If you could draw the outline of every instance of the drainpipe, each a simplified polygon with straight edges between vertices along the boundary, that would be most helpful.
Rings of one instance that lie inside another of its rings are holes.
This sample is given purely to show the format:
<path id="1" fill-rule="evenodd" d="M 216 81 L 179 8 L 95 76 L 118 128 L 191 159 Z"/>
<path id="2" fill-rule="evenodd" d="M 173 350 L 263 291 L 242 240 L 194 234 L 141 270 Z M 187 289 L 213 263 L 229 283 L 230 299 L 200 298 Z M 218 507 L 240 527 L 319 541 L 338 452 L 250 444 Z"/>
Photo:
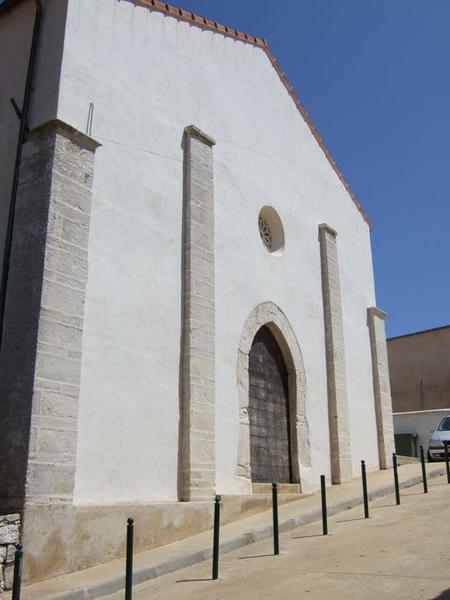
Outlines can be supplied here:
<path id="1" fill-rule="evenodd" d="M 36 4 L 36 8 L 34 26 L 29 59 L 24 95 L 22 106 L 22 111 L 18 108 L 13 99 L 11 101 L 20 120 L 20 124 L 11 194 L 5 243 L 0 293 L 0 352 L 2 346 L 8 281 L 14 225 L 17 194 L 23 145 L 26 140 L 28 129 L 27 125 L 29 112 L 31 101 L 33 77 L 35 68 L 40 31 L 42 12 L 42 7 L 41 0 L 35 0 Z"/>

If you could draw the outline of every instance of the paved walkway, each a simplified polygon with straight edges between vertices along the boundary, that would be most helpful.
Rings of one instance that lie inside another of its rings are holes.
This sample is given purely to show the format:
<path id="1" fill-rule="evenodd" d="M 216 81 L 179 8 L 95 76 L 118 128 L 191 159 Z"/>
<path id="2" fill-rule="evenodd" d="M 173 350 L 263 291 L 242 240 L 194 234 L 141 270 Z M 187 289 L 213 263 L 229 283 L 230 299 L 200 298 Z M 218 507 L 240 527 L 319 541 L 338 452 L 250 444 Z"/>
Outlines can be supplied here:
<path id="1" fill-rule="evenodd" d="M 371 504 L 370 519 L 364 520 L 360 506 L 330 519 L 330 534 L 325 537 L 320 534 L 318 524 L 312 524 L 295 529 L 281 536 L 281 556 L 274 557 L 271 540 L 261 541 L 223 556 L 220 565 L 220 580 L 210 581 L 210 563 L 202 563 L 135 587 L 132 600 L 236 600 L 296 600 L 309 598 L 313 600 L 441 600 L 450 599 L 450 487 L 443 476 L 430 481 L 429 493 L 424 496 L 421 485 L 409 489 L 403 493 L 401 506 L 395 506 L 393 497 L 380 498 Z M 106 600 L 123 600 L 123 593 L 115 593 Z"/>
<path id="2" fill-rule="evenodd" d="M 228 576 L 224 575 L 226 582 L 209 582 L 209 588 L 202 580 L 196 588 L 191 582 L 188 588 L 180 586 L 160 592 L 160 586 L 174 586 L 174 582 L 184 578 L 179 570 L 196 563 L 203 563 L 193 568 L 201 571 L 201 580 L 210 577 L 210 560 L 206 561 L 211 555 L 211 530 L 193 537 L 146 552 L 135 555 L 135 583 L 147 582 L 149 592 L 137 590 L 135 598 L 229 598 L 234 597 L 251 598 L 250 589 L 233 592 L 227 586 L 232 585 Z M 114 599 L 123 598 L 124 570 L 124 560 L 110 563 L 51 580 L 38 585 L 25 587 L 22 592 L 22 600 L 89 600 L 106 596 L 122 589 Z M 262 540 L 269 540 L 260 543 L 265 550 L 253 550 L 253 546 L 248 554 L 268 553 L 272 534 L 271 511 L 265 511 L 222 527 L 221 536 L 222 572 L 226 573 L 226 561 L 234 561 L 234 569 L 241 569 L 245 573 L 254 564 L 249 560 L 236 560 L 235 550 Z M 280 507 L 280 531 L 296 531 L 296 535 L 289 535 L 286 539 L 307 535 L 316 535 L 321 529 L 320 494 L 314 494 Z M 356 507 L 353 512 L 358 515 L 362 514 L 361 482 L 357 479 L 343 485 L 330 487 L 327 491 L 329 514 L 338 514 Z M 392 503 L 392 470 L 369 473 L 369 492 L 372 498 L 388 497 L 384 504 Z M 407 464 L 399 469 L 401 486 L 408 487 L 421 481 L 420 464 Z M 444 472 L 443 464 L 427 465 L 430 479 L 438 477 L 437 481 L 442 482 L 444 478 L 438 476 Z M 365 523 L 376 528 L 388 522 L 377 518 Z M 302 546 L 302 554 L 294 560 L 302 562 L 304 553 L 308 556 L 310 551 Z M 332 549 L 337 530 L 326 539 Z M 411 496 L 402 506 L 394 509 L 399 514 L 406 509 Z M 262 596 L 260 587 L 258 597 L 279 598 L 292 596 L 272 595 Z M 320 552 L 316 553 L 318 562 L 326 545 L 322 544 Z M 268 561 L 285 559 L 281 557 L 266 557 Z M 341 550 L 334 546 L 334 551 L 338 557 Z M 215 594 L 218 589 L 224 591 L 220 597 Z M 283 553 L 292 551 L 283 546 Z M 178 570 L 177 574 L 166 575 Z M 351 513 L 345 513 L 344 520 Z M 319 597 L 312 593 L 311 598 Z M 239 580 L 246 587 L 245 581 Z M 276 568 L 282 565 L 278 562 Z M 426 502 L 430 500 L 424 496 Z M 265 561 L 259 563 L 265 565 Z"/>

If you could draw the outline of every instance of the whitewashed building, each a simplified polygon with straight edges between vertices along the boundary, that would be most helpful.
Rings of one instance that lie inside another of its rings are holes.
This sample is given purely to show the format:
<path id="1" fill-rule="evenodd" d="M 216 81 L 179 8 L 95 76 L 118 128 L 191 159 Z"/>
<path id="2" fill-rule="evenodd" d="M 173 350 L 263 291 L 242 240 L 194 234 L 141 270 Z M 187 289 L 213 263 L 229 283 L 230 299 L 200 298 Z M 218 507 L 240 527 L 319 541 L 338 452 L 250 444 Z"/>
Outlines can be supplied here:
<path id="1" fill-rule="evenodd" d="M 210 527 L 211 502 L 216 492 L 231 498 L 229 518 L 234 518 L 260 484 L 276 480 L 302 493 L 318 489 L 320 473 L 336 484 L 357 475 L 362 458 L 370 471 L 388 467 L 394 443 L 383 312 L 376 308 L 368 218 L 352 193 L 265 41 L 154 0 L 5 0 L 0 6 L 0 199 L 5 253 L 3 331 L 0 361 L 0 509 L 23 515 L 22 538 L 27 550 L 26 573 L 31 581 L 117 557 L 123 552 L 123 526 L 126 516 L 136 516 L 137 549 L 161 544 Z M 36 54 L 15 205 L 11 213 L 11 193 L 20 120 L 9 99 L 21 109 L 35 26 Z"/>

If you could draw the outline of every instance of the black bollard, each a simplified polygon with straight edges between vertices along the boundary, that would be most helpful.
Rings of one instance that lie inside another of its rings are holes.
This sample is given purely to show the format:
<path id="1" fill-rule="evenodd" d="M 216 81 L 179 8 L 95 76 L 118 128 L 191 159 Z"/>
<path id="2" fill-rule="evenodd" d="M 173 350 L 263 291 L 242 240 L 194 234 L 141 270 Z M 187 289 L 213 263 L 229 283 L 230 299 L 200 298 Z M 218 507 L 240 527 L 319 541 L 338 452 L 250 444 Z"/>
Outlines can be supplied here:
<path id="1" fill-rule="evenodd" d="M 127 534 L 126 557 L 126 564 L 125 587 L 125 600 L 132 600 L 133 572 L 133 544 L 134 522 L 134 518 L 128 518 L 127 523 Z"/>
<path id="2" fill-rule="evenodd" d="M 321 483 L 321 490 L 322 512 L 323 535 L 328 535 L 327 514 L 326 491 L 325 479 L 325 475 L 321 475 L 320 477 Z"/>
<path id="3" fill-rule="evenodd" d="M 424 454 L 424 450 L 423 446 L 420 446 L 421 465 L 422 469 L 423 489 L 424 493 L 428 493 L 427 480 L 426 470 Z"/>
<path id="4" fill-rule="evenodd" d="M 367 483 L 366 470 L 365 461 L 361 459 L 361 468 L 362 484 L 363 492 L 364 510 L 364 514 L 365 518 L 369 518 L 369 505 L 368 500 Z"/>
<path id="5" fill-rule="evenodd" d="M 447 483 L 449 483 L 450 485 L 450 467 L 449 463 L 448 446 L 448 441 L 444 441 L 445 459 L 446 463 L 447 479 Z"/>
<path id="6" fill-rule="evenodd" d="M 398 475 L 397 458 L 395 453 L 394 452 L 392 456 L 393 460 L 394 484 L 395 489 L 396 503 L 398 505 L 400 505 L 400 495 L 399 484 Z"/>
<path id="7" fill-rule="evenodd" d="M 23 557 L 23 546 L 17 543 L 14 561 L 13 586 L 11 600 L 20 600 L 21 590 L 22 563 Z"/>
<path id="8" fill-rule="evenodd" d="M 219 574 L 219 551 L 220 529 L 220 521 L 221 499 L 221 495 L 216 495 L 215 499 L 214 512 L 214 518 L 213 541 L 213 552 L 212 575 L 212 579 L 217 581 Z"/>
<path id="9" fill-rule="evenodd" d="M 272 496 L 273 518 L 273 534 L 274 554 L 279 556 L 279 536 L 278 513 L 278 494 L 277 483 L 273 482 L 272 485 Z"/>

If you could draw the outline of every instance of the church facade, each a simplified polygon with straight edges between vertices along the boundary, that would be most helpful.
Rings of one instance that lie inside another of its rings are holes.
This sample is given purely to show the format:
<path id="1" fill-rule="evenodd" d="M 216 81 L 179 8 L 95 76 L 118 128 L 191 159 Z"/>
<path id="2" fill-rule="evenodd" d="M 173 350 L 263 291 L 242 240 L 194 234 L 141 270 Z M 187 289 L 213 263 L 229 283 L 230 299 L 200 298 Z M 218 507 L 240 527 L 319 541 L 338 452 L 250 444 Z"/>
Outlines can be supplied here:
<path id="1" fill-rule="evenodd" d="M 30 557 L 25 567 L 31 581 L 117 557 L 123 550 L 122 523 L 131 514 L 154 533 L 137 533 L 138 550 L 208 528 L 213 495 L 248 498 L 272 481 L 291 485 L 297 494 L 317 490 L 321 473 L 333 484 L 358 476 L 361 458 L 370 470 L 389 467 L 394 444 L 383 311 L 376 307 L 370 241 L 370 224 L 265 41 L 154 0 L 43 0 L 27 138 L 23 146 L 7 282 L 0 361 L 0 451 L 1 511 L 19 511 L 23 517 L 22 538 Z M 18 122 L 8 98 L 22 98 L 37 3 L 7 0 L 0 8 L 1 79 L 9 87 L 0 106 L 5 133 L 1 142 L 1 202 L 6 224 Z"/>

